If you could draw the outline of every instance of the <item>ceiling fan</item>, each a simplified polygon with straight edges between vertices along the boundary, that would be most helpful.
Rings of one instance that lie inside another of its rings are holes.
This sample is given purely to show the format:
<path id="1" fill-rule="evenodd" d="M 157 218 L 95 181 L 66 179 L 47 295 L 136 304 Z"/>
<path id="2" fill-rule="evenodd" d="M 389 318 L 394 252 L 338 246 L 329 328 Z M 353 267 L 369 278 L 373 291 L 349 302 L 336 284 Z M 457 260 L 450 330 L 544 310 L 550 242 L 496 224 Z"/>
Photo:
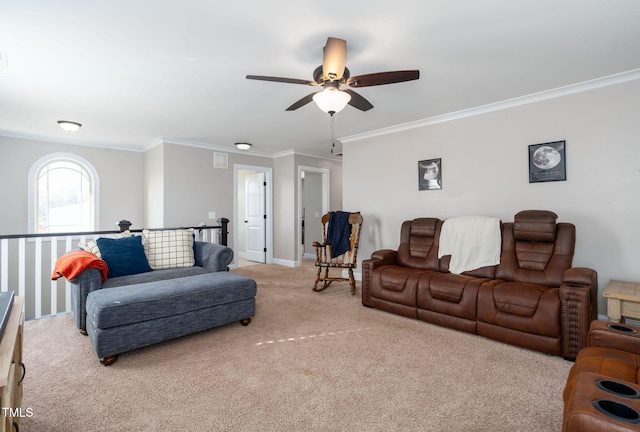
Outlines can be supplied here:
<path id="1" fill-rule="evenodd" d="M 323 91 L 312 93 L 302 98 L 287 108 L 286 111 L 293 111 L 307 104 L 313 100 L 322 110 L 332 115 L 342 109 L 348 104 L 362 111 L 369 111 L 373 106 L 369 101 L 350 88 L 384 85 L 419 79 L 419 70 L 409 70 L 382 72 L 360 75 L 351 77 L 349 70 L 346 66 L 347 45 L 345 40 L 329 37 L 323 51 L 323 63 L 313 71 L 313 81 L 300 79 L 254 75 L 247 75 L 246 79 L 249 79 L 323 87 Z M 350 87 L 343 90 L 339 89 L 342 86 Z"/>

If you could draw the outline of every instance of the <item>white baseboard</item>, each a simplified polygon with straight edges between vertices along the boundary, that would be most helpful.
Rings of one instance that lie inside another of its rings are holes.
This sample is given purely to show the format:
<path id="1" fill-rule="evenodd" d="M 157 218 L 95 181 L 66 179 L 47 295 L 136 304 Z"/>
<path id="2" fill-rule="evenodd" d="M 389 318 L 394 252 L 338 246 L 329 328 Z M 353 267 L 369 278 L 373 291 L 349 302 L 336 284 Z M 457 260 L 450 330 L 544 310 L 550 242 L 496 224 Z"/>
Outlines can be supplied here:
<path id="1" fill-rule="evenodd" d="M 288 267 L 297 267 L 301 265 L 298 261 L 286 260 L 282 259 L 274 258 L 272 262 L 274 264 L 280 265 Z"/>

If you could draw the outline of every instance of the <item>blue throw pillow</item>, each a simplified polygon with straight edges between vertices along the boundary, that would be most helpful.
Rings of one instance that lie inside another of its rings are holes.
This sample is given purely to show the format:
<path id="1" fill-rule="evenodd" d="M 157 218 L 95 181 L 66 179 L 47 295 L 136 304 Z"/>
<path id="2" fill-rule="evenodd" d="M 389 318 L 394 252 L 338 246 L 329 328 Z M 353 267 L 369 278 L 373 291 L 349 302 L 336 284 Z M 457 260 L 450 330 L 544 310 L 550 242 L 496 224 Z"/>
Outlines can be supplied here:
<path id="1" fill-rule="evenodd" d="M 97 238 L 97 243 L 103 259 L 107 264 L 109 269 L 108 277 L 110 278 L 152 271 L 152 269 L 149 265 L 142 243 L 142 238 L 139 236 L 132 236 L 118 239 L 102 238 Z"/>

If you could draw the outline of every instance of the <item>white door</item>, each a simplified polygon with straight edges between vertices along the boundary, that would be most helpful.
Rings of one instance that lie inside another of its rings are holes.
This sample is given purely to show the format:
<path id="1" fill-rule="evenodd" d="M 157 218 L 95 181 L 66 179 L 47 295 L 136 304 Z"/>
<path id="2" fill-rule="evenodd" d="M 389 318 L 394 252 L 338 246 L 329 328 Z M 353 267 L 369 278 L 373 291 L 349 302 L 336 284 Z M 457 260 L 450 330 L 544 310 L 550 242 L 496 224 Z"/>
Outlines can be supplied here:
<path id="1" fill-rule="evenodd" d="M 245 177 L 245 221 L 246 259 L 252 261 L 264 263 L 266 256 L 265 245 L 266 247 L 266 222 L 265 199 L 265 176 L 264 172 L 258 172 Z"/>

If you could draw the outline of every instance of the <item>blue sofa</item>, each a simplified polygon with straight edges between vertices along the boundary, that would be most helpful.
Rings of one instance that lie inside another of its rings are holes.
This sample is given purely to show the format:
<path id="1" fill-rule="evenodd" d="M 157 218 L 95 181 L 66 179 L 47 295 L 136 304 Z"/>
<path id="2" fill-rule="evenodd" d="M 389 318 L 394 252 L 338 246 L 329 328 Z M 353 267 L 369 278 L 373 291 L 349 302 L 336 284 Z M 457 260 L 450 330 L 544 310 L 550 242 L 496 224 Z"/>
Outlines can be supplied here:
<path id="1" fill-rule="evenodd" d="M 226 246 L 196 241 L 194 245 L 195 266 L 189 267 L 164 269 L 110 278 L 102 282 L 100 271 L 95 268 L 88 268 L 72 280 L 72 308 L 77 326 L 83 334 L 87 334 L 101 362 L 107 366 L 116 361 L 119 354 L 135 349 L 237 321 L 247 326 L 255 314 L 256 283 L 251 279 L 228 272 L 228 266 L 233 258 L 233 250 Z"/>

